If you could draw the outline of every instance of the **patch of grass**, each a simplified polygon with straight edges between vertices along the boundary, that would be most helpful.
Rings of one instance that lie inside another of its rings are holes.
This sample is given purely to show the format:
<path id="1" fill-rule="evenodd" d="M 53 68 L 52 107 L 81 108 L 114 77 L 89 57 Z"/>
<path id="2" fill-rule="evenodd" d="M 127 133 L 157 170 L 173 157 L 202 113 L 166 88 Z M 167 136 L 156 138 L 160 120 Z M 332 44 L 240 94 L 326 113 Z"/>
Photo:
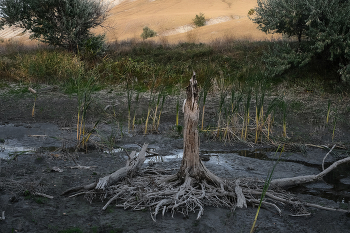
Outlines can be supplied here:
<path id="1" fill-rule="evenodd" d="M 181 135 L 182 137 L 183 126 L 181 125 L 176 125 L 175 124 L 174 129 L 180 137 Z"/>
<path id="2" fill-rule="evenodd" d="M 31 198 L 31 194 L 29 190 L 25 190 L 23 193 L 23 195 L 25 198 L 26 199 L 30 199 Z"/>
<path id="3" fill-rule="evenodd" d="M 57 81 L 63 81 L 67 80 L 71 77 L 77 75 L 85 64 L 75 55 L 68 52 L 62 51 L 43 51 L 39 51 L 35 53 L 23 54 L 17 56 L 18 72 L 19 77 L 24 81 L 29 82 L 37 82 L 53 84 L 57 84 Z"/>

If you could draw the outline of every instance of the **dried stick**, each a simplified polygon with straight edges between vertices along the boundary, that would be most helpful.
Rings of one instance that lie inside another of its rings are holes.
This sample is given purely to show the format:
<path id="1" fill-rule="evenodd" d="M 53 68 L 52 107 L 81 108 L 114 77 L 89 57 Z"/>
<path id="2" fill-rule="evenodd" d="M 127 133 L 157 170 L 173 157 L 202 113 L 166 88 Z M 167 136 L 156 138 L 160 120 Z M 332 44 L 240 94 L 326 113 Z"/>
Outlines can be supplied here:
<path id="1" fill-rule="evenodd" d="M 281 187 L 292 186 L 300 184 L 308 183 L 314 181 L 318 179 L 320 179 L 325 175 L 334 169 L 339 165 L 350 161 L 350 157 L 348 157 L 341 160 L 339 160 L 335 162 L 330 166 L 326 169 L 320 173 L 316 175 L 312 175 L 300 176 L 289 178 L 276 179 L 271 181 L 271 185 L 275 185 Z"/>
<path id="2" fill-rule="evenodd" d="M 336 144 L 331 148 L 331 149 L 325 156 L 323 159 L 322 164 L 322 169 L 324 172 L 324 162 L 327 156 L 331 153 L 334 148 L 335 148 Z"/>

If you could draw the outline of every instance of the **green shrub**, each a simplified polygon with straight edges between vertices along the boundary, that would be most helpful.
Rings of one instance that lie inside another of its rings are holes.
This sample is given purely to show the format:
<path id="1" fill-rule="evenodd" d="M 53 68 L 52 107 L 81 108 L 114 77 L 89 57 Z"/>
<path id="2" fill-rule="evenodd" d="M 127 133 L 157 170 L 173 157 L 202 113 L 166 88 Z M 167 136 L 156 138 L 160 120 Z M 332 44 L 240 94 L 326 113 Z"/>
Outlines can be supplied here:
<path id="1" fill-rule="evenodd" d="M 193 23 L 198 27 L 201 27 L 205 25 L 206 21 L 205 17 L 203 13 L 198 14 L 200 15 L 195 15 L 197 16 L 193 19 Z"/>
<path id="2" fill-rule="evenodd" d="M 253 8 L 248 11 L 248 15 L 251 16 L 255 13 L 255 10 Z"/>
<path id="3" fill-rule="evenodd" d="M 145 40 L 145 39 L 156 36 L 157 34 L 157 33 L 148 27 L 147 26 L 143 28 L 143 33 L 141 34 L 141 38 Z"/>
<path id="4" fill-rule="evenodd" d="M 293 43 L 286 43 L 282 46 L 278 46 L 272 49 L 267 57 L 268 69 L 273 70 L 272 75 L 281 74 L 287 69 L 305 66 L 316 59 L 323 61 L 328 61 L 329 66 L 338 65 L 338 70 L 339 80 L 350 83 L 350 18 L 349 14 L 350 8 L 350 1 L 336 0 L 317 0 L 313 1 L 295 0 L 291 1 L 269 0 L 258 0 L 258 7 L 255 8 L 255 17 L 251 19 L 257 24 L 259 29 L 267 33 L 281 33 L 289 37 L 296 37 L 299 43 L 295 46 L 289 46 Z"/>

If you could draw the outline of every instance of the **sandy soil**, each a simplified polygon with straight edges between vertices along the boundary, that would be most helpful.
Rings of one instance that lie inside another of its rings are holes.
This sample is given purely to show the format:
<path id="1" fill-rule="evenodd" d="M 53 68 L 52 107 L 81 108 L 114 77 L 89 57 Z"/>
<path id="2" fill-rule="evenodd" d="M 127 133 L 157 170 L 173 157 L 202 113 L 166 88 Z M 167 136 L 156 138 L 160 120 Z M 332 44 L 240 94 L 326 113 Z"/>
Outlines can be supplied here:
<path id="1" fill-rule="evenodd" d="M 125 210 L 111 206 L 105 211 L 101 211 L 104 204 L 97 198 L 90 204 L 83 196 L 70 198 L 60 196 L 63 190 L 82 184 L 86 184 L 116 170 L 124 165 L 126 158 L 123 152 L 116 150 L 112 153 L 105 153 L 109 150 L 107 145 L 84 152 L 73 152 L 70 148 L 75 145 L 76 99 L 65 95 L 56 90 L 40 94 L 36 103 L 37 111 L 35 118 L 30 117 L 33 100 L 29 94 L 20 96 L 5 94 L 1 95 L 0 129 L 1 149 L 0 156 L 17 155 L 15 160 L 0 160 L 0 212 L 5 211 L 5 220 L 0 220 L 0 232 L 57 232 L 70 229 L 78 229 L 82 232 L 249 232 L 256 210 L 250 206 L 246 209 L 238 209 L 233 212 L 227 209 L 207 207 L 201 219 L 196 220 L 196 214 L 191 214 L 187 217 L 178 214 L 173 217 L 169 214 L 157 217 L 157 222 L 153 222 L 149 212 Z M 128 133 L 124 126 L 123 136 L 116 121 L 112 121 L 112 109 L 104 110 L 107 105 L 116 105 L 118 119 L 122 119 L 126 110 L 125 93 L 104 91 L 96 94 L 96 100 L 89 113 L 90 122 L 102 117 L 102 121 L 92 139 L 100 144 L 108 138 L 113 138 L 114 148 L 121 146 L 129 150 L 140 149 L 136 144 L 149 143 L 163 158 L 163 163 L 158 160 L 149 161 L 143 166 L 167 169 L 176 171 L 180 165 L 183 140 L 173 128 L 175 118 L 172 107 L 174 99 L 169 99 L 163 115 L 159 134 L 142 135 L 143 127 L 138 125 L 135 132 Z M 224 143 L 201 136 L 201 155 L 210 159 L 204 163 L 211 171 L 223 178 L 246 177 L 264 178 L 273 164 L 274 153 L 270 152 L 269 146 L 262 144 L 252 147 L 243 143 Z M 303 217 L 292 217 L 290 207 L 275 203 L 284 211 L 280 217 L 274 210 L 262 209 L 259 215 L 256 232 L 347 232 L 350 227 L 349 215 L 309 208 L 311 215 Z M 347 165 L 342 174 L 333 173 L 331 176 L 337 177 L 336 182 L 328 177 L 323 181 L 301 187 L 292 191 L 300 200 L 334 207 L 349 208 L 350 195 L 349 168 Z M 298 175 L 315 174 L 320 171 L 320 163 L 327 151 L 308 147 L 305 153 L 291 150 L 284 155 L 274 174 L 274 178 L 290 177 Z M 54 196 L 53 199 L 27 195 L 25 190 L 35 190 Z M 349 127 L 339 128 L 339 140 L 348 140 Z M 299 116 L 295 122 L 302 132 L 307 123 L 302 121 Z M 215 104 L 208 106 L 208 118 L 215 115 Z M 81 166 L 94 166 L 90 169 L 72 169 L 75 165 L 72 158 Z M 142 102 L 139 107 L 140 114 L 145 112 L 148 105 Z M 315 138 L 305 138 L 306 142 L 317 142 Z M 327 165 L 337 158 L 328 156 Z M 342 189 L 335 189 L 338 183 L 343 184 Z M 207 103 L 214 102 L 215 98 L 210 97 Z M 327 144 L 325 139 L 320 143 Z M 58 173 L 57 168 L 63 171 Z"/>

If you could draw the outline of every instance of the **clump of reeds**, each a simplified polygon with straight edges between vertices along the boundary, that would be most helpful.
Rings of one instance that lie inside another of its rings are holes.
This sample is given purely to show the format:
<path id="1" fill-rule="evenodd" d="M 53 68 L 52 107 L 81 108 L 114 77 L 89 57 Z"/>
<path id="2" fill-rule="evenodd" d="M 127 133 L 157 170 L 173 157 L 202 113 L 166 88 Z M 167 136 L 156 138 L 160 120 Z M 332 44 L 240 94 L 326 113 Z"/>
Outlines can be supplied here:
<path id="1" fill-rule="evenodd" d="M 250 119 L 250 107 L 252 94 L 252 90 L 250 87 L 247 92 L 246 99 L 246 101 L 244 105 L 244 114 L 241 134 L 241 138 L 244 140 L 246 140 L 247 139 L 248 127 Z"/>
<path id="2" fill-rule="evenodd" d="M 98 120 L 90 131 L 86 130 L 86 120 L 87 112 L 93 100 L 92 97 L 92 93 L 95 87 L 96 81 L 96 74 L 92 73 L 92 72 L 87 74 L 82 70 L 79 76 L 75 80 L 76 85 L 77 89 L 78 111 L 77 118 L 77 148 L 83 148 L 87 149 L 87 143 L 93 131 L 98 125 L 99 121 Z"/>
<path id="3" fill-rule="evenodd" d="M 206 101 L 210 85 L 210 80 L 211 79 L 207 78 L 203 86 L 202 86 L 199 98 L 199 102 L 203 96 L 203 104 L 202 111 L 202 115 L 201 130 L 203 130 L 204 124 L 204 119 L 205 111 Z"/>
<path id="4" fill-rule="evenodd" d="M 136 114 L 136 107 L 134 110 L 134 114 L 132 122 L 132 130 L 136 129 L 135 128 Z M 140 98 L 140 94 L 138 91 L 135 96 L 135 100 L 134 101 L 136 106 L 138 103 Z"/>
<path id="5" fill-rule="evenodd" d="M 283 100 L 280 101 L 280 106 L 282 114 L 282 118 L 283 136 L 285 138 L 287 138 L 286 122 L 287 110 L 287 105 L 285 101 Z"/>
<path id="6" fill-rule="evenodd" d="M 242 94 L 238 94 L 240 95 L 236 96 L 236 91 L 234 87 L 232 87 L 231 92 L 231 98 L 230 102 L 231 108 L 231 113 L 230 115 L 228 110 L 227 112 L 226 127 L 224 135 L 224 139 L 228 138 L 229 140 L 229 132 L 230 128 L 232 129 L 230 133 L 234 135 L 232 136 L 236 136 L 235 130 L 238 129 L 237 120 L 238 116 L 239 118 L 239 114 L 238 112 L 240 108 L 240 105 L 242 101 Z M 231 128 L 230 126 L 230 121 L 231 122 Z"/>
<path id="7" fill-rule="evenodd" d="M 255 139 L 255 143 L 257 143 L 259 137 L 262 131 L 264 124 L 264 104 L 265 92 L 263 91 L 259 94 L 257 90 L 256 93 L 256 113 L 255 120 L 256 126 Z"/>
<path id="8" fill-rule="evenodd" d="M 332 101 L 328 100 L 328 105 L 327 109 L 329 109 L 327 111 L 326 122 L 328 125 L 329 119 L 329 117 L 331 109 L 331 102 Z"/>
<path id="9" fill-rule="evenodd" d="M 156 127 L 156 130 L 157 132 L 159 127 L 161 115 L 165 101 L 165 100 L 167 96 L 168 95 L 164 92 L 162 95 L 161 105 L 158 117 L 158 119 Z"/>
<path id="10" fill-rule="evenodd" d="M 149 119 L 152 108 L 152 104 L 154 101 L 154 95 L 153 91 L 151 91 L 149 99 L 147 114 L 146 120 L 145 123 L 145 127 L 144 134 L 147 134 L 148 124 Z"/>

